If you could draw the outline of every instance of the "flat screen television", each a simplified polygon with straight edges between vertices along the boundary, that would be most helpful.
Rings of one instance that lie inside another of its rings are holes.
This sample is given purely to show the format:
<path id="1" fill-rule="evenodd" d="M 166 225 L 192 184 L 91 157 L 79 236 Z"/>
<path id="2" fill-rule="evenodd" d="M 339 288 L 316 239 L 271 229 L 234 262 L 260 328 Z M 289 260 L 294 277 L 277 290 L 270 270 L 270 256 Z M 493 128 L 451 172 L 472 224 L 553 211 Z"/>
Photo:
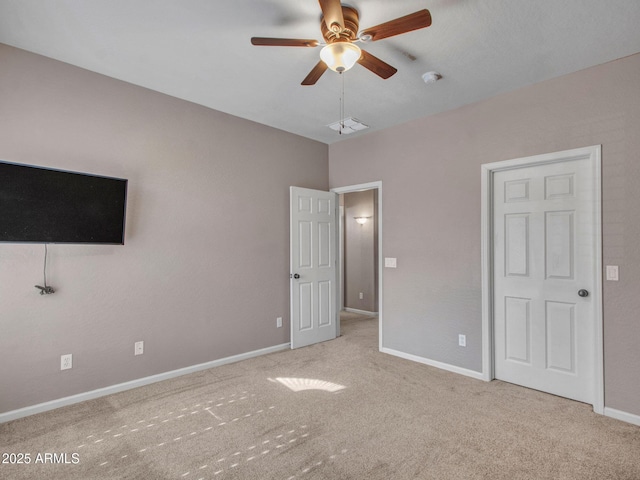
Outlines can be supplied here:
<path id="1" fill-rule="evenodd" d="M 0 242 L 11 243 L 57 243 L 80 244 L 124 244 L 127 188 L 128 180 L 0 161 Z"/>

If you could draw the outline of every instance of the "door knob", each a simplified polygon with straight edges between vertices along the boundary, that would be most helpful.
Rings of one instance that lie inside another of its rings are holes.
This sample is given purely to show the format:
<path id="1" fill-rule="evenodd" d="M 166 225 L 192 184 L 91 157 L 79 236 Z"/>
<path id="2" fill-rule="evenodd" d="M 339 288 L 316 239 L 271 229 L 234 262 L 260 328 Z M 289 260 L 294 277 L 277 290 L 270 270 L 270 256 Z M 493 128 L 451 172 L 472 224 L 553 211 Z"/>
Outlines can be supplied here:
<path id="1" fill-rule="evenodd" d="M 580 289 L 578 292 L 578 295 L 581 297 L 586 297 L 590 294 L 589 293 L 588 291 L 584 289 Z"/>
<path id="2" fill-rule="evenodd" d="M 296 274 L 293 275 L 294 279 L 299 279 L 300 277 L 300 275 L 296 273 Z"/>

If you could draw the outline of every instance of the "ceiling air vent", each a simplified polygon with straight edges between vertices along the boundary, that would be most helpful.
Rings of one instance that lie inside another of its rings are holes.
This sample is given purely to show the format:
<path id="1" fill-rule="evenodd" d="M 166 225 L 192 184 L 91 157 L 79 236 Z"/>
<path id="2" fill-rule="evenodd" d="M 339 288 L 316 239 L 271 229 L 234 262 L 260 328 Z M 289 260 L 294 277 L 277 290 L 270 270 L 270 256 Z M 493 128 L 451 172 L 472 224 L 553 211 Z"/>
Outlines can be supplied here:
<path id="1" fill-rule="evenodd" d="M 350 117 L 340 121 L 338 121 L 327 126 L 332 129 L 342 134 L 349 134 L 369 128 L 369 126 L 363 123 L 359 120 L 355 118 Z"/>

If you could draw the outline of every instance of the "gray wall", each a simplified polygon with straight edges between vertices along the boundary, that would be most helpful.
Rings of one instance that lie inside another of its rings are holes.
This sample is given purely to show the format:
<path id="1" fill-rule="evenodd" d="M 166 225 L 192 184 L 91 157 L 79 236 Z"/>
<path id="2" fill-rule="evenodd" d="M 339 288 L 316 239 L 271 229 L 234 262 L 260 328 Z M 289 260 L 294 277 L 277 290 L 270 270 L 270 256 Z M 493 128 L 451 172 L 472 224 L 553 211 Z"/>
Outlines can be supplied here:
<path id="1" fill-rule="evenodd" d="M 640 177 L 640 97 L 636 81 L 640 76 L 640 54 L 392 129 L 336 143 L 329 148 L 329 180 L 327 176 L 327 146 L 18 50 L 0 45 L 0 159 L 130 178 L 126 246 L 50 246 L 48 282 L 59 290 L 55 295 L 41 297 L 33 286 L 42 282 L 43 245 L 0 244 L 0 412 L 7 411 L 288 341 L 288 185 L 323 189 L 383 180 L 384 256 L 398 257 L 398 269 L 384 269 L 384 346 L 477 371 L 481 370 L 480 253 L 480 164 L 595 144 L 603 144 L 604 264 L 620 265 L 620 282 L 604 282 L 605 356 L 605 404 L 640 416 L 639 348 L 640 274 L 640 195 L 635 184 Z M 74 353 L 74 369 L 59 371 L 59 355 Z M 145 340 L 145 355 L 133 358 L 133 342 Z M 468 348 L 457 347 L 457 333 L 466 333 Z M 284 329 L 274 328 L 277 315 L 285 317 Z"/>
<path id="2" fill-rule="evenodd" d="M 143 377 L 289 342 L 289 185 L 328 189 L 328 147 L 321 144 L 9 47 L 0 44 L 0 159 L 130 179 L 126 240 L 125 246 L 52 245 L 49 249 L 48 283 L 58 289 L 54 295 L 40 296 L 33 285 L 42 283 L 43 245 L 0 244 L 0 413 Z M 60 354 L 73 353 L 74 369 L 60 372 Z M 133 343 L 144 339 L 145 354 L 134 358 Z M 283 328 L 275 328 L 278 315 L 285 319 Z"/>
<path id="3" fill-rule="evenodd" d="M 640 190 L 637 185 L 640 178 L 640 54 L 597 67 L 525 88 L 449 112 L 413 121 L 398 127 L 348 140 L 329 146 L 331 188 L 379 180 L 383 181 L 383 256 L 398 258 L 398 269 L 384 269 L 383 341 L 385 347 L 476 371 L 481 371 L 480 164 L 598 144 L 602 144 L 603 172 L 603 265 L 620 265 L 620 282 L 604 282 L 605 388 L 605 406 L 640 415 L 640 347 L 640 324 L 637 313 L 640 309 Z M 458 333 L 467 334 L 467 348 L 457 347 Z"/>
<path id="4" fill-rule="evenodd" d="M 359 191 L 344 194 L 345 220 L 345 246 L 344 250 L 345 262 L 345 297 L 344 307 L 371 312 L 377 312 L 377 291 L 376 287 L 377 265 L 376 190 Z M 354 217 L 362 217 L 360 216 L 370 217 L 366 224 L 358 224 Z M 363 299 L 359 298 L 359 293 L 363 293 Z"/>

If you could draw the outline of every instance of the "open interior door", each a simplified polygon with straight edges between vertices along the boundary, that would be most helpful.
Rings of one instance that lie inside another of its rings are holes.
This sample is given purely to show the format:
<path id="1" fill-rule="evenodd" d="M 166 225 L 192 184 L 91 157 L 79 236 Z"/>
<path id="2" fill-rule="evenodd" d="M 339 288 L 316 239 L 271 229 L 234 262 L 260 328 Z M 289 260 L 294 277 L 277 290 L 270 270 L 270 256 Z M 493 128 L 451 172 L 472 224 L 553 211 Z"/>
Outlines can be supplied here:
<path id="1" fill-rule="evenodd" d="M 290 187 L 290 254 L 291 322 L 291 348 L 297 348 L 333 339 L 337 337 L 338 300 L 337 291 L 337 193 L 294 187 Z"/>

